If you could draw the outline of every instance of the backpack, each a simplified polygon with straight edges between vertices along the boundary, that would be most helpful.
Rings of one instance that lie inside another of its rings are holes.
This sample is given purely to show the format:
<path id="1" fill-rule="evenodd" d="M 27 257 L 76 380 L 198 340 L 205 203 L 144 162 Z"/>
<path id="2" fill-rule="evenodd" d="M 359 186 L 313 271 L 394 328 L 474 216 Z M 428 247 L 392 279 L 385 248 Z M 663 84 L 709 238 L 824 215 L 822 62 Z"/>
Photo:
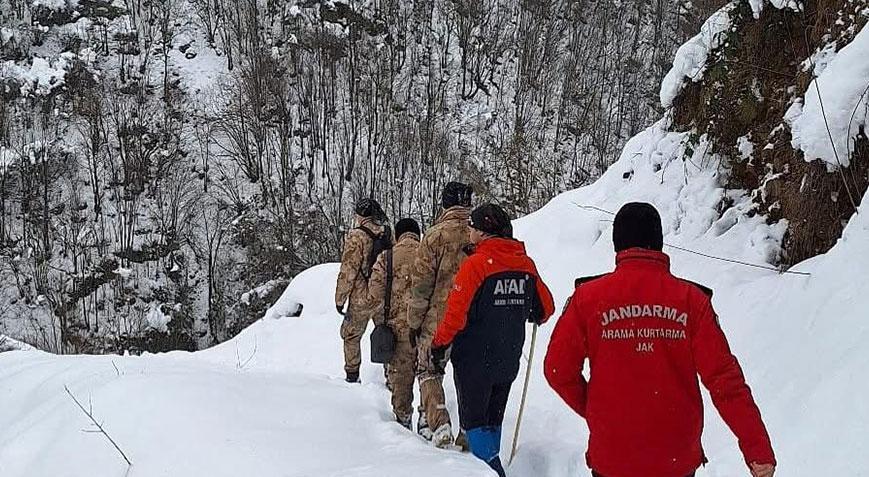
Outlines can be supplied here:
<path id="1" fill-rule="evenodd" d="M 372 240 L 372 245 L 361 271 L 363 278 L 367 281 L 370 279 L 373 267 L 375 264 L 379 255 L 383 252 L 392 248 L 391 230 L 387 225 L 380 234 L 377 234 L 366 227 L 362 226 L 358 228 L 367 234 Z"/>

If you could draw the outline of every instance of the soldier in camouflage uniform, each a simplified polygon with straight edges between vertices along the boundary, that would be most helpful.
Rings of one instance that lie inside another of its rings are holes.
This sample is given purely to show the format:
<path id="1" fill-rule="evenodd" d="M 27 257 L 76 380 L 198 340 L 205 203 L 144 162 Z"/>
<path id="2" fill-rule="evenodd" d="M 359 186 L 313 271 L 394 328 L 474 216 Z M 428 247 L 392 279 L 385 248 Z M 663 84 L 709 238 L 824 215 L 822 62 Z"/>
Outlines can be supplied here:
<path id="1" fill-rule="evenodd" d="M 375 235 L 383 233 L 385 229 L 382 224 L 385 216 L 379 204 L 374 199 L 362 199 L 355 205 L 355 220 L 357 227 L 350 230 L 346 235 L 336 289 L 335 302 L 338 313 L 344 316 L 340 331 L 340 335 L 343 340 L 346 380 L 352 383 L 359 382 L 359 370 L 361 363 L 361 341 L 374 307 L 369 300 L 367 272 L 365 268 L 374 240 L 363 228 Z"/>
<path id="2" fill-rule="evenodd" d="M 443 373 L 430 366 L 430 352 L 433 335 L 444 315 L 448 295 L 453 286 L 453 280 L 460 265 L 466 257 L 465 248 L 469 243 L 468 221 L 472 191 L 467 185 L 451 181 L 445 186 L 442 197 L 443 213 L 423 237 L 416 256 L 412 277 L 411 295 L 408 307 L 408 321 L 417 338 L 419 379 L 422 402 L 425 412 L 426 421 L 418 423 L 418 432 L 425 437 L 431 436 L 433 443 L 439 447 L 451 446 L 453 437 L 449 414 L 446 408 L 443 386 Z"/>
<path id="3" fill-rule="evenodd" d="M 405 218 L 395 224 L 395 234 L 397 241 L 392 250 L 392 270 L 391 303 L 386 325 L 390 325 L 396 336 L 396 346 L 393 357 L 388 366 L 388 382 L 391 388 L 393 410 L 397 421 L 407 428 L 411 428 L 413 408 L 413 388 L 416 371 L 417 355 L 416 347 L 411 341 L 410 328 L 407 321 L 407 303 L 410 292 L 411 274 L 420 240 L 420 228 L 416 220 Z M 387 254 L 382 252 L 374 266 L 369 283 L 369 295 L 373 303 L 383 303 L 387 285 Z M 375 313 L 383 314 L 382 307 Z"/>

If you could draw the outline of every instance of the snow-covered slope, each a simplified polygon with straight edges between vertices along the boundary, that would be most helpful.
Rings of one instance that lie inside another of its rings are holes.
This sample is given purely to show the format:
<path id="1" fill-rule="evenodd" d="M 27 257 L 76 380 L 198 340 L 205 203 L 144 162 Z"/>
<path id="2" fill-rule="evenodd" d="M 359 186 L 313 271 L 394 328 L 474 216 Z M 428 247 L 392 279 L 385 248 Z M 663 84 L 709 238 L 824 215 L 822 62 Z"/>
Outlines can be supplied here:
<path id="1" fill-rule="evenodd" d="M 342 382 L 337 317 L 317 305 L 328 302 L 336 267 L 324 265 L 299 276 L 287 291 L 279 307 L 295 308 L 289 297 L 304 295 L 308 310 L 303 318 L 266 319 L 253 325 L 233 341 L 201 353 L 173 353 L 135 357 L 99 356 L 56 356 L 36 351 L 19 351 L 0 354 L 0 473 L 3 477 L 212 476 L 404 476 L 412 467 L 418 476 L 464 475 L 485 477 L 487 467 L 465 454 L 436 450 L 391 421 L 388 396 L 382 384 L 382 371 L 366 367 L 361 387 Z M 123 458 L 102 435 L 85 431 L 94 429 L 86 415 L 77 408 L 64 386 L 91 411 L 134 464 L 127 474 Z"/>
<path id="2" fill-rule="evenodd" d="M 86 404 L 134 462 L 130 476 L 311 476 L 488 475 L 487 468 L 468 455 L 433 449 L 392 421 L 380 367 L 365 364 L 362 387 L 343 384 L 338 318 L 331 306 L 337 266 L 324 264 L 298 276 L 267 316 L 233 340 L 203 352 L 127 357 L 53 356 L 34 351 L 0 353 L 0 476 L 112 476 L 124 474 L 125 462 L 101 435 L 85 432 L 90 423 L 65 392 L 64 385 Z M 867 201 L 849 224 L 841 241 L 829 252 L 794 268 L 812 275 L 782 274 L 668 248 L 677 274 L 712 286 L 716 292 L 714 303 L 767 422 L 784 476 L 869 475 L 869 410 L 862 398 L 869 390 L 869 321 L 869 287 L 864 279 L 869 263 L 869 205 Z M 652 202 L 662 211 L 667 243 L 700 252 L 762 265 L 776 253 L 785 224 L 767 225 L 762 217 L 750 217 L 750 201 L 741 193 L 718 188 L 716 161 L 697 162 L 685 148 L 685 134 L 666 132 L 662 121 L 630 141 L 619 161 L 594 185 L 561 195 L 541 210 L 517 222 L 516 228 L 561 303 L 571 291 L 573 277 L 607 271 L 613 267 L 609 212 L 632 199 Z M 545 385 L 540 365 L 552 325 L 543 328 L 536 350 L 531 388 L 517 457 L 508 472 L 513 477 L 588 475 L 583 456 L 587 428 Z M 747 475 L 736 442 L 709 405 L 704 443 L 711 463 L 697 475 L 717 477 Z M 504 425 L 513 429 L 520 394 L 516 383 Z M 451 414 L 456 417 L 453 387 L 448 383 Z M 301 318 L 289 318 L 299 303 L 305 305 Z M 511 433 L 505 432 L 502 448 L 506 454 Z M 721 203 L 733 204 L 718 218 Z"/>

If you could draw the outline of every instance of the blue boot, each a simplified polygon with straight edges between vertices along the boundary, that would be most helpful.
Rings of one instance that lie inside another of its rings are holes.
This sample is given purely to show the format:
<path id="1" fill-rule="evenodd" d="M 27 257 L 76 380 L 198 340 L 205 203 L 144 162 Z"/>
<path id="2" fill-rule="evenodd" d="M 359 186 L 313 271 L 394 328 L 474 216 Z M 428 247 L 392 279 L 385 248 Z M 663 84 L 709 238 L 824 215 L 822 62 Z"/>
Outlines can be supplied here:
<path id="1" fill-rule="evenodd" d="M 472 454 L 485 462 L 494 470 L 498 473 L 499 477 L 505 477 L 504 469 L 499 457 L 501 430 L 501 426 L 486 426 L 472 429 L 466 431 L 468 441 Z"/>
<path id="2" fill-rule="evenodd" d="M 496 456 L 496 457 L 487 463 L 497 473 L 499 477 L 506 477 L 506 474 L 501 462 L 500 457 Z"/>

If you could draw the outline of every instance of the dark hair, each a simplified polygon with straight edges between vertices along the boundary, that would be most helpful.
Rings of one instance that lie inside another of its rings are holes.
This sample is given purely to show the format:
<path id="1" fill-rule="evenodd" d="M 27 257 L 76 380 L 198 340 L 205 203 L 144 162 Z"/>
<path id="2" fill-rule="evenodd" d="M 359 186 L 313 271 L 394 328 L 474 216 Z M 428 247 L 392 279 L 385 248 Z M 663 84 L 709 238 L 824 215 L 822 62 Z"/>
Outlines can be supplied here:
<path id="1" fill-rule="evenodd" d="M 488 203 L 477 207 L 471 212 L 469 220 L 469 226 L 487 234 L 507 238 L 512 238 L 513 232 L 511 219 L 508 213 L 502 208 L 496 204 Z"/>

